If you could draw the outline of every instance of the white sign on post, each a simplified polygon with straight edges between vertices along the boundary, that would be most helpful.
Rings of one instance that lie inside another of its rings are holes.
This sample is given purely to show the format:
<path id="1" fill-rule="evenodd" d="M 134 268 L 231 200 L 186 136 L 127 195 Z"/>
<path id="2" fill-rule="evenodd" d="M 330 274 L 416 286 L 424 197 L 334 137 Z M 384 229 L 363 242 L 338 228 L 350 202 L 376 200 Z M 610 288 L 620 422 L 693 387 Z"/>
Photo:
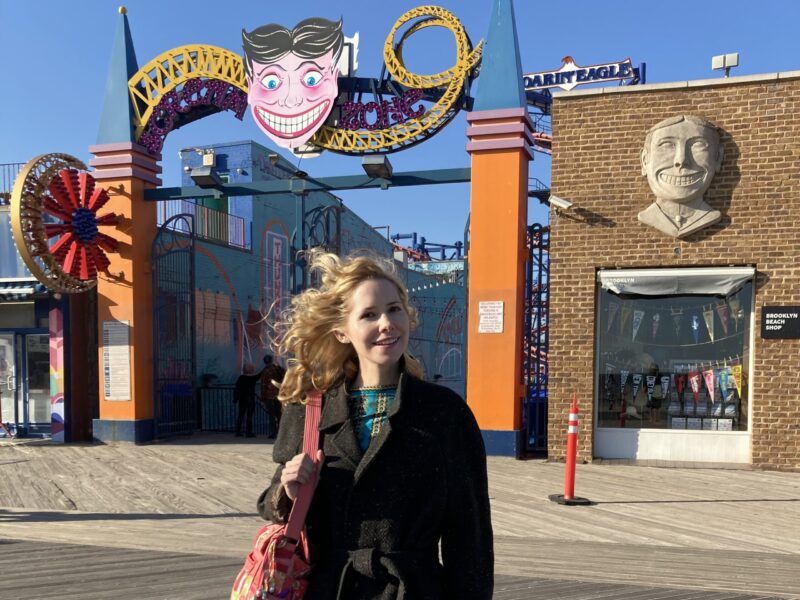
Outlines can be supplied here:
<path id="1" fill-rule="evenodd" d="M 129 321 L 104 321 L 102 329 L 104 397 L 105 400 L 130 400 L 130 359 L 129 336 Z"/>
<path id="2" fill-rule="evenodd" d="M 504 305 L 503 301 L 485 301 L 479 303 L 479 320 L 478 333 L 503 333 Z"/>

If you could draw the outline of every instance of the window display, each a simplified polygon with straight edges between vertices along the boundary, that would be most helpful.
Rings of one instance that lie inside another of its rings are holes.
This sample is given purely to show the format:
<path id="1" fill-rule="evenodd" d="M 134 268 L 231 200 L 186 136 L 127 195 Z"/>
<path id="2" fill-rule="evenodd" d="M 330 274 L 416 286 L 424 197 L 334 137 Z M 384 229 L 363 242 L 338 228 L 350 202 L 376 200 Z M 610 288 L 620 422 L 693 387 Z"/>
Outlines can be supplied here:
<path id="1" fill-rule="evenodd" d="M 607 428 L 640 428 L 736 431 L 747 431 L 748 399 L 747 387 L 753 287 L 752 275 L 735 277 L 718 288 L 694 268 L 642 271 L 601 271 L 598 275 L 596 397 L 597 426 Z M 647 285 L 637 285 L 645 279 L 638 276 L 643 273 L 649 277 Z M 678 294 L 663 294 L 673 284 Z M 677 286 L 672 280 L 679 271 Z M 726 269 L 715 269 L 717 275 Z"/>

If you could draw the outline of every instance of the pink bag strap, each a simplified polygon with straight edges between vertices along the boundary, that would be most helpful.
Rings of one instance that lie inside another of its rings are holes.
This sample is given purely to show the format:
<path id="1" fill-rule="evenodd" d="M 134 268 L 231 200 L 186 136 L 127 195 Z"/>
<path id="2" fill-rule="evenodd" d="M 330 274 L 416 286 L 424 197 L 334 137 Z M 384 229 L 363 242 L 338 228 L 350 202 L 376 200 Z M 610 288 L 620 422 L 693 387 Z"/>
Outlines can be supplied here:
<path id="1" fill-rule="evenodd" d="M 303 451 L 316 463 L 316 455 L 319 448 L 319 426 L 322 404 L 322 394 L 317 389 L 307 393 L 305 427 L 304 434 Z M 317 468 L 317 475 L 301 486 L 298 495 L 293 504 L 286 526 L 285 535 L 290 539 L 299 540 L 313 496 L 319 474 L 319 468 Z"/>

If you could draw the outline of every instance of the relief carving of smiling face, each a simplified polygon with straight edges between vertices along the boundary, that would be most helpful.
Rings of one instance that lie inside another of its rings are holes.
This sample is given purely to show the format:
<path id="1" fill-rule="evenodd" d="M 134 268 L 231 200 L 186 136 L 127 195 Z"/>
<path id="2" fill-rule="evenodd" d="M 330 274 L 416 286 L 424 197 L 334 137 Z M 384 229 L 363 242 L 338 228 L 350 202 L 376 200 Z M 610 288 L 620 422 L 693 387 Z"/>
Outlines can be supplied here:
<path id="1" fill-rule="evenodd" d="M 667 125 L 657 124 L 650 132 L 641 156 L 642 174 L 646 175 L 650 188 L 659 200 L 685 204 L 700 199 L 709 187 L 714 176 L 720 168 L 722 161 L 722 149 L 717 131 L 710 123 L 695 117 L 680 117 L 684 120 Z"/>
<path id="2" fill-rule="evenodd" d="M 248 80 L 249 87 L 248 100 L 253 117 L 261 130 L 281 147 L 296 148 L 305 144 L 314 134 L 330 113 L 338 93 L 338 69 L 335 64 L 333 51 L 313 58 L 302 58 L 290 52 L 276 62 L 268 64 L 252 62 L 250 71 L 253 75 Z"/>

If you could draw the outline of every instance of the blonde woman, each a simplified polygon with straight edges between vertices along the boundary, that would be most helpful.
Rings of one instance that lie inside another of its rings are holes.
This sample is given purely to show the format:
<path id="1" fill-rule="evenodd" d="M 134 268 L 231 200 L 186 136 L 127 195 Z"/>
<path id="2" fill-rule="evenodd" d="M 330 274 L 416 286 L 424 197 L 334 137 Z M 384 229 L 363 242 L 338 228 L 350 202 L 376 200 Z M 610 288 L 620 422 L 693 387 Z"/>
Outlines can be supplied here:
<path id="1" fill-rule="evenodd" d="M 341 259 L 331 254 L 311 253 L 310 268 L 321 276 L 321 286 L 296 296 L 279 329 L 279 353 L 290 358 L 279 396 L 284 409 L 273 457 L 280 466 L 258 502 L 259 513 L 267 520 L 284 523 L 300 486 L 315 474 L 313 462 L 302 454 L 305 392 L 314 387 L 324 392 L 320 426 L 320 477 L 306 524 L 311 547 L 313 570 L 306 600 L 481 600 L 493 597 L 493 543 L 487 484 L 485 451 L 479 429 L 467 404 L 449 389 L 424 381 L 419 363 L 407 353 L 409 334 L 416 324 L 416 312 L 409 304 L 406 290 L 390 262 L 360 257 Z"/>

